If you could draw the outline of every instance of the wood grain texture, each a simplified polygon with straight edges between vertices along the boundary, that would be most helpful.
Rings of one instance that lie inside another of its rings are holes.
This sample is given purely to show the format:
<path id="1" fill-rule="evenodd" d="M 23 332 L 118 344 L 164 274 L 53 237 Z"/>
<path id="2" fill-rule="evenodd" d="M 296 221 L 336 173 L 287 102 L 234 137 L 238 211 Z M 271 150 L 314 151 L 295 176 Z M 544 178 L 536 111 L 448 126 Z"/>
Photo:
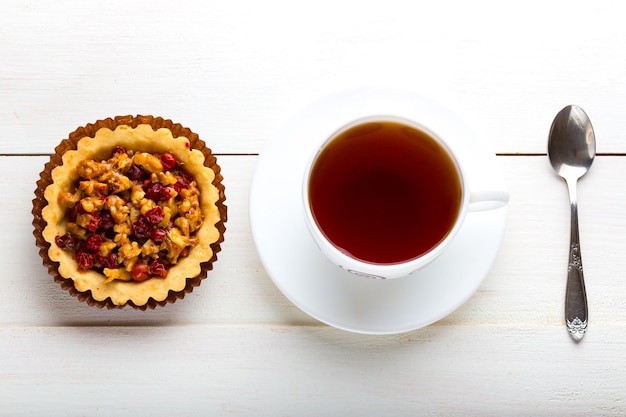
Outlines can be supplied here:
<path id="1" fill-rule="evenodd" d="M 379 337 L 355 335 L 328 327 L 264 326 L 196 326 L 85 327 L 0 327 L 1 370 L 0 399 L 3 415 L 20 416 L 45 415 L 170 415 L 185 416 L 208 415 L 303 416 L 338 415 L 555 416 L 620 415 L 626 412 L 623 400 L 626 361 L 622 355 L 626 333 L 624 327 L 594 326 L 582 344 L 574 345 L 560 327 L 474 327 L 434 326 L 404 335 Z M 580 358 L 573 367 L 571 357 Z"/>
<path id="2" fill-rule="evenodd" d="M 0 416 L 172 416 L 220 415 L 245 416 L 390 415 L 477 416 L 610 416 L 626 414 L 626 319 L 625 302 L 626 239 L 626 146 L 624 141 L 626 96 L 626 31 L 617 1 L 530 1 L 514 4 L 492 0 L 420 2 L 393 0 L 384 3 L 325 0 L 305 4 L 283 0 L 146 2 L 6 1 L 0 4 L 0 206 L 4 219 L 0 224 Z M 289 302 L 274 285 L 257 256 L 248 221 L 248 191 L 257 158 L 271 133 L 310 101 L 345 88 L 372 85 L 410 90 L 436 99 L 462 115 L 496 152 L 511 193 L 505 239 L 495 265 L 476 293 L 463 306 L 431 326 L 401 335 L 364 337 L 320 324 Z M 208 278 L 182 301 L 154 311 L 102 311 L 79 302 L 56 285 L 41 264 L 32 234 L 31 202 L 37 178 L 54 147 L 79 125 L 121 114 L 151 114 L 168 118 L 194 130 L 216 152 L 224 177 L 229 215 L 224 245 Z M 595 126 L 599 155 L 588 175 L 579 182 L 580 235 L 590 311 L 589 331 L 581 343 L 574 345 L 565 331 L 563 316 L 569 230 L 569 210 L 566 185 L 552 172 L 545 153 L 550 122 L 561 107 L 573 103 L 585 108 Z"/>
<path id="3" fill-rule="evenodd" d="M 414 3 L 398 0 L 386 2 L 383 10 L 377 2 L 321 1 L 303 5 L 283 0 L 225 3 L 216 1 L 144 2 L 111 1 L 88 4 L 75 0 L 56 2 L 3 2 L 0 9 L 0 46 L 4 59 L 0 60 L 0 153 L 47 153 L 78 126 L 102 118 L 126 114 L 153 114 L 192 127 L 220 153 L 259 152 L 266 138 L 297 109 L 320 96 L 353 86 L 380 85 L 414 91 L 439 100 L 464 116 L 497 152 L 545 152 L 545 142 L 551 118 L 565 105 L 573 103 L 585 108 L 597 130 L 599 152 L 622 152 L 621 141 L 626 125 L 622 112 L 626 95 L 626 50 L 621 42 L 626 34 L 616 2 L 532 1 L 509 6 L 493 0 Z"/>

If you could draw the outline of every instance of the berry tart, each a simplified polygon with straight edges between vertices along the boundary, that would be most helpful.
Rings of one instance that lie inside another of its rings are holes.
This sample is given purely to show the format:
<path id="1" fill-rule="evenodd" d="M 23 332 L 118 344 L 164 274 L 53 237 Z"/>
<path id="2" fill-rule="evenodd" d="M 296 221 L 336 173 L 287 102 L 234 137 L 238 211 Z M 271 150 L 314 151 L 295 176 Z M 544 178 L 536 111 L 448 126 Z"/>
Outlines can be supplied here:
<path id="1" fill-rule="evenodd" d="M 79 128 L 58 146 L 40 176 L 33 203 L 34 233 L 44 265 L 60 286 L 80 300 L 102 308 L 118 308 L 127 305 L 143 310 L 173 302 L 187 294 L 204 279 L 216 260 L 224 234 L 227 215 L 222 177 L 214 156 L 197 134 L 169 120 L 147 116 L 122 116 L 98 121 Z"/>

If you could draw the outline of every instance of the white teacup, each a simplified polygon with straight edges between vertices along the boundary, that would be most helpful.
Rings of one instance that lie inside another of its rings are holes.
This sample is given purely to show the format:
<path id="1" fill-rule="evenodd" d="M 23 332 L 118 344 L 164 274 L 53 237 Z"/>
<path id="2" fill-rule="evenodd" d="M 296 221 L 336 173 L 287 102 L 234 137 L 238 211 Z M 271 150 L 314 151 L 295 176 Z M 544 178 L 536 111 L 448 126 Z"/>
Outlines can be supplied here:
<path id="1" fill-rule="evenodd" d="M 404 277 L 424 267 L 437 258 L 453 240 L 461 227 L 468 211 L 488 210 L 501 207 L 508 202 L 508 192 L 504 190 L 479 190 L 472 186 L 462 159 L 462 138 L 447 137 L 417 121 L 388 115 L 366 117 L 351 121 L 327 138 L 321 138 L 305 168 L 302 184 L 302 190 L 305 221 L 314 240 L 326 257 L 341 268 L 362 276 L 383 279 Z"/>

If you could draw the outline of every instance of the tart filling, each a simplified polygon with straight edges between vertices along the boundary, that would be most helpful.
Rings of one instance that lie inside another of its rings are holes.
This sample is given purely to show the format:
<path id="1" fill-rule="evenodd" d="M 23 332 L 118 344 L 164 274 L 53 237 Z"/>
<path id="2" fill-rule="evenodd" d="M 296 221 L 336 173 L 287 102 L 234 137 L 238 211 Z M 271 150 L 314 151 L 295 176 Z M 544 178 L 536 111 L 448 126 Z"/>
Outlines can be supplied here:
<path id="1" fill-rule="evenodd" d="M 66 206 L 66 233 L 55 237 L 56 246 L 73 252 L 79 269 L 100 269 L 107 278 L 106 283 L 116 279 L 126 281 L 134 280 L 140 282 L 154 277 L 165 278 L 169 267 L 176 264 L 179 258 L 187 256 L 189 250 L 199 243 L 194 233 L 202 226 L 203 216 L 199 206 L 199 191 L 194 178 L 179 165 L 175 156 L 171 153 L 155 154 L 130 150 L 117 146 L 108 160 L 83 160 L 77 165 L 78 183 L 75 193 L 65 192 L 59 194 L 60 202 Z"/>
<path id="2" fill-rule="evenodd" d="M 191 149 L 186 137 L 174 138 L 170 130 L 163 128 L 155 130 L 149 125 L 128 126 L 122 124 L 114 129 L 100 128 L 93 138 L 85 137 L 78 140 L 77 149 L 63 153 L 63 164 L 52 170 L 52 184 L 47 187 L 44 194 L 48 204 L 41 213 L 47 224 L 42 237 L 50 243 L 49 258 L 59 263 L 59 272 L 63 277 L 72 279 L 79 292 L 91 291 L 92 298 L 99 300 L 110 298 L 115 305 L 124 305 L 129 301 L 142 306 L 151 298 L 160 301 L 165 299 L 170 291 L 183 291 L 187 278 L 199 275 L 201 263 L 211 259 L 213 252 L 210 245 L 219 239 L 220 233 L 216 226 L 221 217 L 216 205 L 220 193 L 213 184 L 215 172 L 204 165 L 204 155 L 199 150 Z"/>

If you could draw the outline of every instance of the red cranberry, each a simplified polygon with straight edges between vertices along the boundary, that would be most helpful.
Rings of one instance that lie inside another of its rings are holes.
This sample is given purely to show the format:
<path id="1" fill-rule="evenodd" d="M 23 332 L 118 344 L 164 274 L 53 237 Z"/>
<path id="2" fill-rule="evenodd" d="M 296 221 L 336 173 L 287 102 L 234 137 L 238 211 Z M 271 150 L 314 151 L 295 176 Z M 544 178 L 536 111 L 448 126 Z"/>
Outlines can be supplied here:
<path id="1" fill-rule="evenodd" d="M 193 175 L 184 169 L 181 169 L 180 171 L 182 176 L 184 177 L 187 183 L 191 183 L 194 179 Z"/>
<path id="2" fill-rule="evenodd" d="M 150 199 L 154 201 L 159 201 L 160 196 L 159 189 L 157 186 L 158 182 L 157 184 L 152 184 L 151 182 L 147 184 L 144 184 L 145 196 Z"/>
<path id="3" fill-rule="evenodd" d="M 146 173 L 143 169 L 136 165 L 132 165 L 129 169 L 126 175 L 130 180 L 135 181 L 140 181 L 146 174 Z"/>
<path id="4" fill-rule="evenodd" d="M 171 198 L 171 192 L 169 188 L 165 187 L 161 187 L 159 192 L 160 196 L 160 201 L 165 201 Z"/>
<path id="5" fill-rule="evenodd" d="M 93 267 L 95 262 L 94 255 L 83 251 L 78 251 L 76 257 L 77 255 L 77 259 L 78 267 L 81 269 L 89 269 Z"/>
<path id="6" fill-rule="evenodd" d="M 162 207 L 158 206 L 157 206 L 152 209 L 146 212 L 145 216 L 149 223 L 153 224 L 157 224 L 163 219 L 164 215 Z"/>
<path id="7" fill-rule="evenodd" d="M 87 250 L 91 252 L 98 252 L 100 247 L 104 241 L 103 237 L 101 235 L 95 234 L 90 236 L 87 240 L 86 247 Z"/>
<path id="8" fill-rule="evenodd" d="M 160 160 L 163 166 L 166 170 L 170 170 L 175 167 L 176 167 L 177 163 L 177 159 L 176 158 L 173 154 L 169 153 L 165 153 L 160 156 Z"/>
<path id="9" fill-rule="evenodd" d="M 167 231 L 165 229 L 161 228 L 157 228 L 153 230 L 152 230 L 150 238 L 152 241 L 158 244 L 162 243 L 165 239 L 167 235 Z"/>
<path id="10" fill-rule="evenodd" d="M 186 184 L 179 179 L 178 179 L 176 183 L 173 186 L 174 190 L 178 193 L 180 193 L 181 190 L 185 188 L 188 188 L 189 186 L 190 185 Z"/>
<path id="11" fill-rule="evenodd" d="M 145 217 L 140 217 L 137 221 L 133 222 L 131 226 L 132 232 L 134 236 L 140 239 L 146 239 L 150 238 L 152 227 L 151 225 Z"/>
<path id="12" fill-rule="evenodd" d="M 177 178 L 178 182 L 177 182 L 181 188 L 188 188 L 190 184 L 194 181 L 194 177 L 188 172 L 179 165 L 174 169 L 172 170 L 172 174 Z"/>
<path id="13" fill-rule="evenodd" d="M 159 183 L 155 183 L 148 186 L 146 190 L 146 197 L 156 202 L 168 200 L 171 196 L 170 190 L 166 187 Z"/>
<path id="14" fill-rule="evenodd" d="M 116 146 L 113 151 L 113 155 L 122 154 L 126 154 L 127 152 L 127 151 L 124 147 L 120 146 Z"/>
<path id="15" fill-rule="evenodd" d="M 192 180 L 188 175 L 181 171 L 179 176 L 177 176 L 177 181 L 173 186 L 174 189 L 179 193 L 180 193 L 181 189 L 188 189 Z"/>
<path id="16" fill-rule="evenodd" d="M 102 219 L 99 213 L 95 212 L 94 213 L 90 213 L 89 222 L 87 226 L 86 227 L 89 231 L 94 232 L 96 232 L 100 225 L 100 223 Z"/>
<path id="17" fill-rule="evenodd" d="M 110 254 L 106 256 L 96 255 L 98 265 L 99 263 L 101 267 L 107 268 L 114 269 L 119 267 L 119 263 L 117 259 L 117 255 L 114 253 L 110 253 Z"/>
<path id="18" fill-rule="evenodd" d="M 144 281 L 150 278 L 150 269 L 148 265 L 144 263 L 136 263 L 133 267 L 131 273 L 132 278 L 136 281 Z"/>
<path id="19" fill-rule="evenodd" d="M 111 254 L 107 255 L 107 266 L 110 268 L 118 268 L 120 265 L 118 261 L 117 254 L 115 253 L 109 253 Z"/>
<path id="20" fill-rule="evenodd" d="M 164 278 L 167 274 L 167 270 L 165 264 L 158 260 L 153 260 L 149 267 L 150 274 L 151 274 L 158 277 Z"/>
<path id="21" fill-rule="evenodd" d="M 58 247 L 62 249 L 64 249 L 71 250 L 75 248 L 76 244 L 76 238 L 72 235 L 70 233 L 66 233 L 66 234 L 60 236 L 56 236 L 55 238 L 55 242 Z"/>
<path id="22" fill-rule="evenodd" d="M 114 226 L 115 226 L 115 222 L 111 214 L 107 211 L 104 211 L 100 213 L 101 219 L 99 227 L 101 231 L 106 232 L 113 230 Z"/>

